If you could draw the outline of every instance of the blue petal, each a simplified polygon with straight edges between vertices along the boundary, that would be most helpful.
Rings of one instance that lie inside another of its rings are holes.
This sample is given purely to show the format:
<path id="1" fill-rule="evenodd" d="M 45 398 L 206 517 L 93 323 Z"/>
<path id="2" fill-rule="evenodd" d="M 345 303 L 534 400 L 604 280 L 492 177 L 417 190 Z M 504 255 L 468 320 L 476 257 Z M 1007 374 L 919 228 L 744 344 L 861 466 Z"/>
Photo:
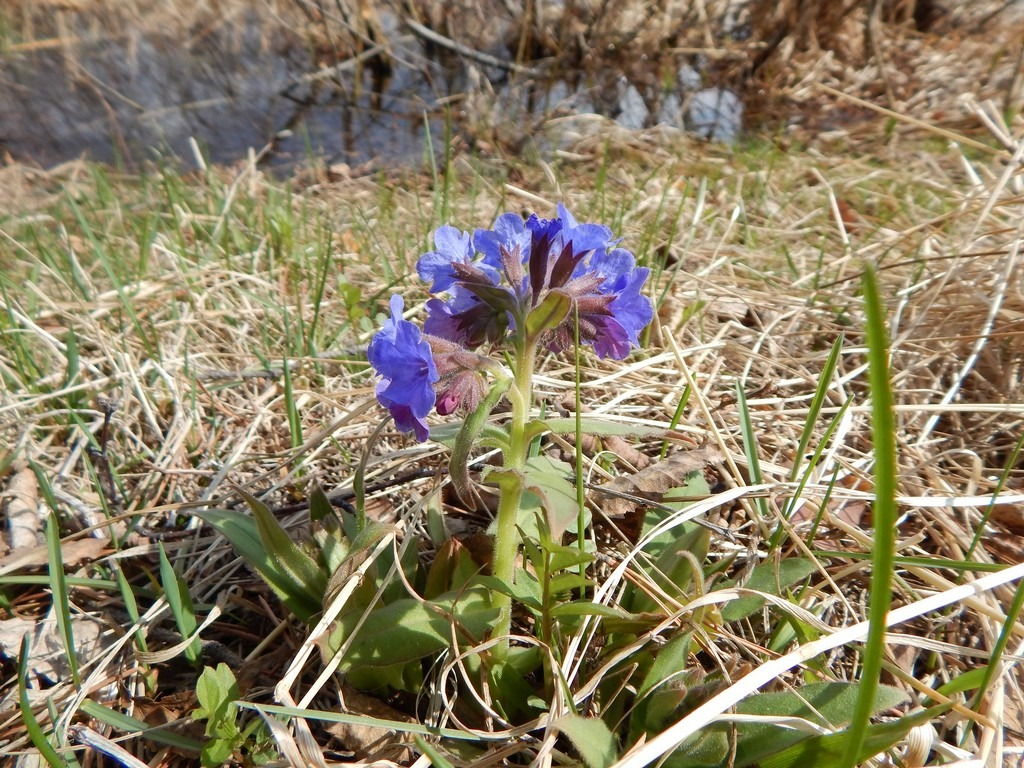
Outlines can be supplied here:
<path id="1" fill-rule="evenodd" d="M 418 275 L 425 282 L 432 282 L 431 292 L 436 293 L 448 290 L 455 278 L 452 262 L 468 263 L 472 260 L 471 239 L 469 234 L 449 225 L 441 225 L 434 234 L 434 241 L 436 249 L 421 256 L 417 264 Z"/>
<path id="2" fill-rule="evenodd" d="M 424 340 L 418 327 L 401 317 L 405 302 L 400 295 L 393 295 L 390 300 L 391 316 L 371 341 L 367 351 L 368 360 L 376 372 L 382 377 L 376 389 L 377 398 L 391 413 L 399 429 L 404 432 L 414 431 L 419 441 L 427 440 L 428 430 L 425 419 L 433 408 L 436 398 L 433 385 L 440 378 L 428 343 Z"/>
<path id="3" fill-rule="evenodd" d="M 509 252 L 519 247 L 521 256 L 525 259 L 529 255 L 530 234 L 525 228 L 522 218 L 516 214 L 508 213 L 497 218 L 492 230 L 479 229 L 475 230 L 472 240 L 474 249 L 482 255 L 484 264 L 495 269 L 500 270 L 502 266 L 500 247 L 504 246 Z"/>

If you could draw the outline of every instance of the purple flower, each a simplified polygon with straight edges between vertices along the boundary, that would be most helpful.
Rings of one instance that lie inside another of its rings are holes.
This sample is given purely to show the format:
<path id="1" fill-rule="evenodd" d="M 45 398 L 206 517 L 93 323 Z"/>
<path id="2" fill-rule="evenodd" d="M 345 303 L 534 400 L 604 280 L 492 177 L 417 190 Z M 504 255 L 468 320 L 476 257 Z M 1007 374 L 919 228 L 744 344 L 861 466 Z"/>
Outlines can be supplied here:
<path id="1" fill-rule="evenodd" d="M 450 226 L 441 227 L 435 235 L 436 250 L 422 256 L 417 268 L 423 280 L 433 281 L 431 292 L 448 294 L 428 301 L 425 332 L 474 349 L 486 342 L 499 343 L 509 334 L 520 333 L 525 319 L 553 290 L 569 295 L 575 308 L 562 318 L 553 317 L 549 328 L 532 324 L 539 342 L 556 352 L 570 347 L 574 337 L 575 316 L 579 317 L 581 342 L 593 346 L 599 357 L 625 358 L 632 346 L 639 345 L 639 332 L 653 319 L 653 305 L 641 292 L 650 270 L 636 267 L 632 253 L 618 246 L 608 226 L 580 222 L 561 204 L 557 205 L 557 218 L 545 219 L 532 215 L 526 219 L 512 213 L 499 216 L 491 230 L 476 229 L 471 237 Z"/>
<path id="2" fill-rule="evenodd" d="M 528 258 L 531 240 L 531 233 L 520 216 L 510 213 L 498 217 L 492 230 L 476 229 L 473 235 L 473 246 L 483 257 L 483 261 L 496 269 L 501 269 L 503 265 L 502 249 L 509 253 L 518 252 L 522 261 Z"/>
<path id="3" fill-rule="evenodd" d="M 576 252 L 593 251 L 596 256 L 619 241 L 611 239 L 611 229 L 603 225 L 588 223 L 580 225 L 572 214 L 565 207 L 560 202 L 557 206 L 559 219 L 562 223 L 562 235 L 565 242 L 572 241 Z"/>
<path id="4" fill-rule="evenodd" d="M 404 432 L 413 431 L 421 443 L 430 435 L 425 419 L 434 407 L 436 397 L 433 385 L 440 379 L 433 357 L 430 344 L 423 337 L 418 327 L 402 318 L 404 302 L 400 295 L 392 295 L 390 302 L 391 316 L 371 341 L 367 353 L 368 360 L 375 371 L 382 377 L 376 389 L 377 398 L 391 413 L 398 428 Z"/>
<path id="5" fill-rule="evenodd" d="M 417 273 L 424 282 L 432 282 L 430 293 L 439 293 L 448 291 L 459 278 L 460 267 L 472 269 L 486 275 L 489 280 L 496 283 L 500 279 L 495 265 L 486 254 L 481 261 L 474 263 L 474 252 L 470 235 L 448 225 L 441 225 L 434 234 L 435 250 L 422 255 L 417 263 Z"/>
<path id="6" fill-rule="evenodd" d="M 590 275 L 600 278 L 594 298 L 610 299 L 603 311 L 590 315 L 584 311 L 585 300 L 580 299 L 580 318 L 581 338 L 592 344 L 600 357 L 624 358 L 629 352 L 630 345 L 639 346 L 639 332 L 650 323 L 654 315 L 653 303 L 640 292 L 650 273 L 650 269 L 635 267 L 634 256 L 624 249 L 616 248 L 611 251 L 597 254 L 589 262 L 587 268 Z"/>
<path id="7" fill-rule="evenodd" d="M 427 318 L 424 324 L 424 332 L 431 336 L 438 337 L 461 345 L 468 349 L 475 349 L 486 342 L 497 343 L 504 337 L 509 326 L 509 311 L 505 308 L 495 308 L 483 300 L 473 289 L 460 283 L 453 286 L 447 300 L 432 298 L 426 302 Z M 502 298 L 502 289 L 496 287 L 487 292 L 496 301 Z M 512 304 L 510 298 L 505 303 Z M 480 292 L 485 292 L 481 285 Z"/>

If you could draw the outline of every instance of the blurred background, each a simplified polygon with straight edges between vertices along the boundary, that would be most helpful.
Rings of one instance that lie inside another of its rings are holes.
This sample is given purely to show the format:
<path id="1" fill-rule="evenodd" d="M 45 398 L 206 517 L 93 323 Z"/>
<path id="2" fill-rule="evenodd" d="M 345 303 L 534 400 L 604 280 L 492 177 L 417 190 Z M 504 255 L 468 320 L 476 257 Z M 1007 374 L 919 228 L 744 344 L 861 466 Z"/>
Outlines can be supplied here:
<path id="1" fill-rule="evenodd" d="M 552 152 L 610 128 L 680 130 L 728 144 L 753 131 L 783 137 L 856 130 L 878 115 L 862 102 L 840 99 L 822 84 L 872 104 L 947 126 L 961 118 L 948 107 L 960 92 L 993 99 L 1011 116 L 1020 110 L 1024 1 L 980 0 L 969 3 L 934 0 L 529 0 L 371 2 L 367 0 L 59 0 L 3 0 L 0 4 L 0 154 L 46 167 L 83 156 L 128 167 L 161 157 L 231 164 L 255 151 L 261 163 L 284 170 L 308 161 L 357 171 L 420 163 L 432 153 L 469 148 L 485 153 Z"/>

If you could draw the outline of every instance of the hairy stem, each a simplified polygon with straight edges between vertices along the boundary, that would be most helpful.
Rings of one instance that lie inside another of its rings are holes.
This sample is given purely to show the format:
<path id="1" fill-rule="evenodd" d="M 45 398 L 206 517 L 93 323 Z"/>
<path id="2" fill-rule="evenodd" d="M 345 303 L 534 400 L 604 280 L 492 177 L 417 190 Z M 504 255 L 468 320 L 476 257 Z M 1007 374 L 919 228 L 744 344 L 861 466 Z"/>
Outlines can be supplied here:
<path id="1" fill-rule="evenodd" d="M 532 380 L 535 357 L 534 345 L 526 343 L 516 350 L 515 378 L 509 396 L 512 407 L 512 421 L 510 427 L 508 448 L 503 457 L 505 480 L 501 485 L 501 493 L 497 516 L 497 529 L 494 546 L 493 574 L 498 579 L 510 585 L 514 583 L 515 565 L 519 542 L 516 525 L 523 492 L 523 476 L 529 443 L 526 427 L 532 401 Z M 511 633 L 511 598 L 507 595 L 495 595 L 494 600 L 501 613 L 495 634 L 503 639 L 497 648 L 503 651 L 508 649 L 508 638 Z"/>

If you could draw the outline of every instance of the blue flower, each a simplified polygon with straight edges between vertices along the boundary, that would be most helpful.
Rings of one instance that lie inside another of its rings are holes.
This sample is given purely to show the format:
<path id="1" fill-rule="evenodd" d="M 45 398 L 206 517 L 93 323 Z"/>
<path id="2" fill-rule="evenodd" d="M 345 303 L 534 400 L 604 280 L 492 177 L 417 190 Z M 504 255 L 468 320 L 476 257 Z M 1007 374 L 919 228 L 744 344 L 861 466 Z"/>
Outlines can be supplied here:
<path id="1" fill-rule="evenodd" d="M 474 285 L 468 286 L 464 283 L 457 283 L 451 288 L 447 300 L 432 298 L 426 302 L 427 318 L 424 323 L 424 333 L 462 345 L 468 349 L 475 349 L 486 342 L 497 343 L 504 338 L 510 323 L 509 312 L 515 297 L 505 289 L 497 286 Z"/>
<path id="2" fill-rule="evenodd" d="M 518 253 L 521 261 L 525 261 L 529 255 L 531 235 L 522 218 L 516 214 L 509 213 L 498 217 L 492 230 L 476 229 L 473 235 L 473 248 L 482 255 L 484 263 L 501 270 L 504 261 L 502 249 L 509 253 Z"/>
<path id="3" fill-rule="evenodd" d="M 575 309 L 541 333 L 540 342 L 553 351 L 564 350 L 573 344 L 575 317 L 579 317 L 581 342 L 592 346 L 600 357 L 624 358 L 633 346 L 639 346 L 639 333 L 653 318 L 653 304 L 640 292 L 651 271 L 636 267 L 632 253 L 618 246 L 610 228 L 596 223 L 579 223 L 564 205 L 557 205 L 557 218 L 544 219 L 532 214 L 528 219 L 511 213 L 497 217 L 492 230 L 476 229 L 471 237 L 450 226 L 440 227 L 435 236 L 436 250 L 423 255 L 418 264 L 419 275 L 432 283 L 431 293 L 447 293 L 447 297 L 429 300 L 424 331 L 473 349 L 487 342 L 498 344 L 508 335 L 520 332 L 522 321 L 554 290 L 570 296 Z"/>
<path id="4" fill-rule="evenodd" d="M 368 360 L 375 371 L 382 377 L 376 389 L 377 398 L 391 413 L 398 428 L 404 432 L 413 431 L 420 442 L 427 440 L 429 432 L 425 419 L 435 405 L 436 396 L 433 384 L 439 380 L 439 374 L 434 361 L 430 345 L 423 337 L 418 327 L 402 318 L 404 302 L 400 295 L 392 295 L 390 302 L 391 316 L 371 341 L 367 353 Z"/>
<path id="5" fill-rule="evenodd" d="M 650 269 L 636 267 L 633 255 L 625 249 L 616 248 L 608 252 L 597 255 L 591 259 L 588 267 L 592 275 L 602 278 L 596 290 L 598 295 L 612 298 L 607 306 L 608 316 L 598 321 L 594 318 L 587 318 L 581 308 L 581 327 L 585 319 L 590 319 L 598 327 L 591 343 L 599 356 L 621 359 L 627 355 L 631 345 L 639 346 L 639 333 L 653 320 L 654 310 L 651 300 L 640 292 L 650 273 Z"/>
<path id="6" fill-rule="evenodd" d="M 432 282 L 430 293 L 439 293 L 448 291 L 455 282 L 460 279 L 460 272 L 467 268 L 480 271 L 496 284 L 500 278 L 497 271 L 498 263 L 485 254 L 482 260 L 474 262 L 474 247 L 469 233 L 461 231 L 449 225 L 443 225 L 436 230 L 434 236 L 435 250 L 422 255 L 417 263 L 417 271 L 421 281 Z"/>

